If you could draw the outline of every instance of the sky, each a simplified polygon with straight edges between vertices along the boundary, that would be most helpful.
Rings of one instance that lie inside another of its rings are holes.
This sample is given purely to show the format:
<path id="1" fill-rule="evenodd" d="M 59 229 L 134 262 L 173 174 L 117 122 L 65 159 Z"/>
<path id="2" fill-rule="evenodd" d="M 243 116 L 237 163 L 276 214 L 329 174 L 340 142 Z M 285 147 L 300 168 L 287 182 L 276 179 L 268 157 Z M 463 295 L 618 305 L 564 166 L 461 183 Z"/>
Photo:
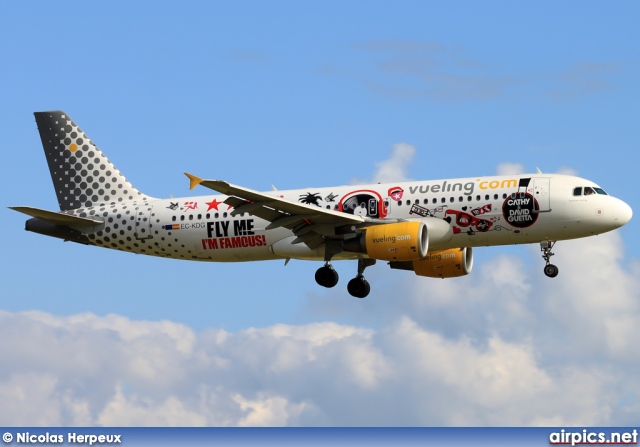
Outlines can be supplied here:
<path id="1" fill-rule="evenodd" d="M 634 154 L 640 145 L 640 3 L 632 1 L 490 2 L 375 1 L 96 2 L 3 2 L 0 6 L 0 118 L 3 137 L 2 199 L 0 331 L 0 425 L 101 426 L 438 426 L 635 425 L 640 417 L 640 276 L 638 218 L 613 233 L 555 245 L 558 278 L 546 278 L 538 245 L 476 248 L 473 272 L 462 279 L 436 280 L 389 269 L 383 262 L 365 271 L 373 292 L 361 301 L 346 292 L 346 282 L 357 273 L 355 262 L 335 262 L 342 281 L 333 289 L 320 288 L 312 278 L 320 263 L 303 261 L 220 264 L 167 260 L 83 246 L 23 231 L 26 217 L 6 207 L 27 205 L 56 211 L 57 203 L 32 112 L 64 109 L 137 189 L 152 197 L 189 196 L 187 172 L 261 190 L 332 186 L 368 181 L 423 180 L 543 171 L 575 174 L 595 182 L 639 212 L 640 200 L 631 188 L 638 169 Z"/>

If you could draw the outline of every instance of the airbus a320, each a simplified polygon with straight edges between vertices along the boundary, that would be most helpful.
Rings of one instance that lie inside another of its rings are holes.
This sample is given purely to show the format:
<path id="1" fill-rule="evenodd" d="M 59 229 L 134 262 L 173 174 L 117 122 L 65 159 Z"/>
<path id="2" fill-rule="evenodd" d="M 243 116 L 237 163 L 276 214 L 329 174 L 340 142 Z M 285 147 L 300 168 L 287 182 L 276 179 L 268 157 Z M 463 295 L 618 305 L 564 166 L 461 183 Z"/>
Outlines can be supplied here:
<path id="1" fill-rule="evenodd" d="M 329 187 L 308 188 L 297 190 L 259 192 L 220 180 L 207 180 L 188 173 L 191 189 L 200 186 L 214 191 L 210 195 L 163 199 L 153 198 L 137 190 L 118 170 L 64 111 L 34 113 L 61 211 L 51 211 L 22 206 L 11 208 L 32 217 L 26 223 L 26 230 L 74 242 L 139 254 L 192 261 L 233 262 L 298 259 L 324 262 L 315 275 L 316 283 L 327 288 L 334 287 L 340 279 L 331 262 L 339 260 L 357 260 L 357 273 L 346 287 L 352 296 L 363 299 L 371 292 L 363 271 L 380 260 L 387 262 L 390 268 L 413 271 L 416 275 L 435 278 L 452 278 L 469 274 L 473 267 L 473 247 L 515 244 L 540 244 L 546 277 L 558 276 L 558 268 L 550 262 L 555 241 L 587 237 L 617 229 L 631 220 L 632 210 L 626 203 L 609 195 L 597 184 L 579 177 L 544 173 Z"/>

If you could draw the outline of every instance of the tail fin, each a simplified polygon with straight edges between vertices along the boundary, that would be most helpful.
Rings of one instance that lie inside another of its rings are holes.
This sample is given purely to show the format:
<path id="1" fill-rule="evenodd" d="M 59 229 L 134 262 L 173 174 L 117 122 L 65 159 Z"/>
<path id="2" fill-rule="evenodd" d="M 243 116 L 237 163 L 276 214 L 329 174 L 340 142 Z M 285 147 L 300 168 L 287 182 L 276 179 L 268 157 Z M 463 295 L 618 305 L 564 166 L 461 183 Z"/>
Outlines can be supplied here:
<path id="1" fill-rule="evenodd" d="M 61 111 L 50 111 L 34 113 L 61 211 L 94 206 L 99 204 L 120 202 L 128 200 L 145 200 L 150 198 L 133 187 L 65 112 Z"/>

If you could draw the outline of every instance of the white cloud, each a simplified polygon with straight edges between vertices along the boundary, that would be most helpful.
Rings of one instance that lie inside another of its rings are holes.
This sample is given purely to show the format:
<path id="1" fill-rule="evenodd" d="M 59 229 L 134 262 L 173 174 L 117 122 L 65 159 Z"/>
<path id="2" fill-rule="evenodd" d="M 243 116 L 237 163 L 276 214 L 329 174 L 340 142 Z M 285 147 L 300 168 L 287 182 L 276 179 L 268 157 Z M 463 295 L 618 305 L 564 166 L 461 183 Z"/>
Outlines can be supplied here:
<path id="1" fill-rule="evenodd" d="M 234 396 L 234 401 L 237 402 L 241 410 L 247 413 L 245 417 L 238 421 L 237 425 L 242 427 L 251 426 L 287 426 L 292 417 L 298 417 L 305 409 L 306 405 L 304 403 L 298 404 L 292 404 L 285 398 L 279 396 L 269 397 L 261 393 L 256 400 L 250 400 L 245 398 L 238 394 Z"/>
<path id="2" fill-rule="evenodd" d="M 407 171 L 413 160 L 416 150 L 414 146 L 404 143 L 398 143 L 393 145 L 392 151 L 388 159 L 376 163 L 376 169 L 371 180 L 354 179 L 350 182 L 353 184 L 368 183 L 386 183 L 408 181 Z"/>
<path id="3" fill-rule="evenodd" d="M 319 412 L 312 400 L 327 385 L 332 386 L 336 381 L 352 390 L 377 389 L 390 372 L 383 356 L 372 343 L 373 331 L 334 323 L 321 323 L 298 326 L 277 325 L 261 329 L 252 328 L 234 334 L 212 328 L 198 335 L 185 326 L 176 323 L 136 321 L 113 315 L 102 317 L 90 314 L 58 317 L 40 312 L 7 313 L 0 313 L 1 355 L 11 360 L 0 367 L 0 398 L 4 399 L 0 419 L 11 425 L 296 425 L 310 413 Z M 319 385 L 309 387 L 307 381 Z"/>
<path id="4" fill-rule="evenodd" d="M 514 163 L 506 162 L 499 165 L 496 169 L 496 175 L 502 176 L 503 175 L 511 175 L 522 174 L 526 173 L 524 165 L 518 163 Z"/>
<path id="5" fill-rule="evenodd" d="M 376 171 L 373 178 L 374 182 L 386 183 L 391 182 L 406 181 L 410 179 L 406 176 L 406 171 L 411 164 L 416 151 L 414 146 L 404 143 L 398 143 L 393 146 L 393 150 L 390 159 L 376 163 Z"/>
<path id="6" fill-rule="evenodd" d="M 207 419 L 195 409 L 187 408 L 177 397 L 168 395 L 159 402 L 148 396 L 141 396 L 135 395 L 128 398 L 123 394 L 122 389 L 118 386 L 113 397 L 104 407 L 97 416 L 93 424 L 104 426 L 201 426 L 206 425 Z"/>
<path id="7" fill-rule="evenodd" d="M 396 98 L 427 98 L 444 101 L 486 100 L 500 98 L 511 88 L 522 84 L 524 80 L 511 76 L 492 76 L 487 73 L 488 65 L 468 58 L 460 48 L 448 47 L 437 42 L 391 41 L 375 41 L 359 45 L 358 48 L 371 53 L 376 61 L 372 68 L 368 70 L 367 86 L 379 94 Z"/>
<path id="8" fill-rule="evenodd" d="M 635 266 L 625 267 L 622 242 L 617 232 L 596 238 L 558 243 L 555 250 L 562 273 L 553 280 L 543 276 L 536 246 L 518 256 L 501 254 L 479 265 L 470 276 L 455 280 L 432 280 L 381 268 L 370 277 L 375 291 L 355 308 L 338 289 L 332 290 L 342 307 L 354 309 L 351 319 L 366 321 L 370 312 L 381 318 L 377 330 L 331 322 L 251 328 L 234 333 L 212 328 L 198 334 L 180 323 L 139 321 L 113 315 L 102 317 L 90 314 L 61 317 L 40 312 L 0 313 L 0 355 L 7 360 L 0 367 L 0 418 L 8 425 L 210 425 L 222 426 L 349 425 L 626 425 L 638 419 L 640 410 L 629 397 L 640 395 L 636 375 L 640 362 L 634 343 L 640 336 L 640 283 Z M 528 252 L 540 266 L 529 267 Z M 330 307 L 334 295 L 320 298 Z"/>

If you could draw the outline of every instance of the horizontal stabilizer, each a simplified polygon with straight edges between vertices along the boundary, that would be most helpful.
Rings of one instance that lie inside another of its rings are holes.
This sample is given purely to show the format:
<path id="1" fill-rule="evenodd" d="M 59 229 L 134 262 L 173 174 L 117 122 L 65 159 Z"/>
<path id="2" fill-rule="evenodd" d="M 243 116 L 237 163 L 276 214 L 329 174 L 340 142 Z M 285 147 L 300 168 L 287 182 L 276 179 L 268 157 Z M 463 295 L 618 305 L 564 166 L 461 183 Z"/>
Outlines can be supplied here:
<path id="1" fill-rule="evenodd" d="M 90 227 L 105 223 L 101 220 L 90 218 L 80 217 L 62 213 L 49 211 L 31 207 L 8 207 L 14 210 L 22 213 L 45 221 L 53 224 L 74 227 Z"/>

